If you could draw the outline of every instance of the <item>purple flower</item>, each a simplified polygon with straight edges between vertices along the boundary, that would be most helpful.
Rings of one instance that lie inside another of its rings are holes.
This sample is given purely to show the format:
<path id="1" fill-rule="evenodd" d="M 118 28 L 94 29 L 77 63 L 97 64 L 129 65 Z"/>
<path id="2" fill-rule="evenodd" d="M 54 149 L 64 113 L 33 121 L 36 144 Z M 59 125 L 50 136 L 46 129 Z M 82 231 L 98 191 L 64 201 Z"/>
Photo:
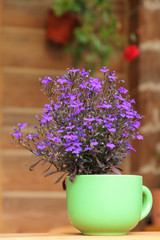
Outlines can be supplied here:
<path id="1" fill-rule="evenodd" d="M 38 138 L 39 136 L 39 134 L 34 134 L 34 138 Z"/>
<path id="2" fill-rule="evenodd" d="M 76 129 L 81 131 L 83 128 L 81 127 L 76 127 Z"/>
<path id="3" fill-rule="evenodd" d="M 42 119 L 40 120 L 42 124 L 46 124 L 47 122 L 52 121 L 53 117 L 52 119 L 52 116 L 48 115 L 41 115 Z"/>
<path id="4" fill-rule="evenodd" d="M 107 119 L 107 120 L 112 122 L 116 120 L 115 119 L 113 116 L 112 118 L 110 114 L 108 118 Z"/>
<path id="5" fill-rule="evenodd" d="M 110 81 L 117 79 L 117 77 L 113 75 L 115 75 L 115 72 L 110 72 L 110 73 L 108 77 Z"/>
<path id="6" fill-rule="evenodd" d="M 33 140 L 33 136 L 34 135 L 30 134 L 25 137 L 28 139 L 29 139 Z"/>
<path id="7" fill-rule="evenodd" d="M 116 132 L 116 129 L 114 128 L 109 128 L 107 129 L 111 132 Z"/>
<path id="8" fill-rule="evenodd" d="M 61 143 L 61 139 L 57 136 L 57 137 L 47 134 L 46 136 L 48 137 L 46 138 L 57 143 Z"/>
<path id="9" fill-rule="evenodd" d="M 78 139 L 77 135 L 70 134 L 72 135 L 64 135 L 63 138 L 67 140 L 73 140 L 73 141 Z"/>
<path id="10" fill-rule="evenodd" d="M 43 109 L 41 110 L 46 111 L 52 111 L 53 109 L 53 107 L 49 104 L 45 104 Z"/>
<path id="11" fill-rule="evenodd" d="M 98 143 L 94 138 L 91 142 L 90 140 L 91 145 L 95 146 L 99 144 Z"/>
<path id="12" fill-rule="evenodd" d="M 122 133 L 122 136 L 127 137 L 130 135 L 125 131 Z"/>
<path id="13" fill-rule="evenodd" d="M 61 108 L 61 105 L 59 104 L 54 104 L 54 108 L 55 110 Z"/>
<path id="14" fill-rule="evenodd" d="M 85 82 L 84 84 L 84 82 L 78 86 L 82 89 L 86 89 L 87 87 L 88 82 Z"/>
<path id="15" fill-rule="evenodd" d="M 72 95 L 70 95 L 70 98 L 72 101 L 76 99 L 76 96 Z"/>
<path id="16" fill-rule="evenodd" d="M 95 118 L 84 118 L 85 121 L 91 122 L 95 120 Z"/>
<path id="17" fill-rule="evenodd" d="M 70 130 L 76 127 L 74 126 L 76 125 L 72 125 L 71 123 L 68 124 L 70 125 L 66 127 L 66 129 L 70 129 Z"/>
<path id="18" fill-rule="evenodd" d="M 78 147 L 82 145 L 82 143 L 80 142 L 74 142 L 72 143 L 74 146 L 78 146 Z"/>
<path id="19" fill-rule="evenodd" d="M 78 154 L 83 150 L 81 149 L 83 148 L 79 147 L 77 148 L 73 151 L 71 152 L 74 153 Z"/>
<path id="20" fill-rule="evenodd" d="M 126 146 L 128 150 L 131 150 L 136 151 L 129 142 L 126 142 Z M 128 151 L 128 153 L 129 153 L 129 152 Z"/>
<path id="21" fill-rule="evenodd" d="M 106 145 L 109 149 L 113 149 L 115 146 L 115 144 L 111 143 L 107 143 Z"/>
<path id="22" fill-rule="evenodd" d="M 46 148 L 46 146 L 40 143 L 41 144 L 37 145 L 37 149 L 42 150 Z"/>
<path id="23" fill-rule="evenodd" d="M 143 140 L 143 136 L 142 135 L 138 135 L 136 136 L 138 140 Z"/>
<path id="24" fill-rule="evenodd" d="M 45 85 L 49 84 L 48 83 L 52 81 L 53 80 L 49 77 L 45 76 L 43 80 L 40 82 L 43 83 Z"/>
<path id="25" fill-rule="evenodd" d="M 140 126 L 140 122 L 139 121 L 135 121 L 133 125 L 134 127 L 138 129 Z"/>
<path id="26" fill-rule="evenodd" d="M 83 105 L 83 102 L 77 101 L 73 101 L 70 105 L 70 107 L 77 108 L 78 108 Z"/>
<path id="27" fill-rule="evenodd" d="M 19 131 L 16 131 L 16 132 L 11 135 L 15 137 L 18 139 L 23 136 L 22 135 Z"/>
<path id="28" fill-rule="evenodd" d="M 97 108 L 103 108 L 101 109 L 105 108 L 108 109 L 112 107 L 112 105 L 108 104 L 105 104 L 101 105 L 97 105 Z"/>
<path id="29" fill-rule="evenodd" d="M 22 129 L 26 127 L 27 127 L 27 123 L 23 123 L 23 124 L 20 123 L 16 124 L 18 125 L 20 129 Z"/>
<path id="30" fill-rule="evenodd" d="M 94 119 L 96 120 L 96 121 L 100 123 L 104 122 L 102 121 L 104 120 L 98 117 Z"/>
<path id="31" fill-rule="evenodd" d="M 127 117 L 125 118 L 129 119 L 133 119 L 135 117 L 129 114 L 125 116 Z"/>
<path id="32" fill-rule="evenodd" d="M 68 83 L 68 80 L 61 78 L 60 78 L 56 81 L 59 82 L 61 84 Z"/>
<path id="33" fill-rule="evenodd" d="M 105 67 L 107 66 L 104 66 L 103 69 L 100 69 L 101 72 L 105 73 L 109 71 L 110 70 Z"/>
<path id="34" fill-rule="evenodd" d="M 121 87 L 117 90 L 121 93 L 125 94 L 129 91 L 123 87 Z"/>
<path id="35" fill-rule="evenodd" d="M 111 129 L 112 125 L 112 123 L 105 123 L 107 124 L 103 125 L 109 129 Z"/>
<path id="36" fill-rule="evenodd" d="M 99 91 L 100 90 L 102 86 L 100 80 L 99 82 L 99 78 L 94 78 L 90 77 L 90 81 L 91 89 L 94 90 Z"/>
<path id="37" fill-rule="evenodd" d="M 89 72 L 87 72 L 83 67 L 82 70 L 80 72 L 83 77 L 88 77 L 89 76 Z"/>
<path id="38" fill-rule="evenodd" d="M 79 69 L 74 69 L 73 67 L 70 71 L 69 69 L 69 72 L 75 73 L 79 71 Z"/>
<path id="39" fill-rule="evenodd" d="M 65 149 L 66 152 L 75 150 L 75 147 L 73 146 L 71 146 Z"/>
<path id="40" fill-rule="evenodd" d="M 135 104 L 136 103 L 134 99 L 131 99 L 130 103 L 133 104 L 131 103 Z"/>
<path id="41" fill-rule="evenodd" d="M 86 147 L 85 150 L 85 151 L 89 151 L 94 150 L 90 147 Z"/>

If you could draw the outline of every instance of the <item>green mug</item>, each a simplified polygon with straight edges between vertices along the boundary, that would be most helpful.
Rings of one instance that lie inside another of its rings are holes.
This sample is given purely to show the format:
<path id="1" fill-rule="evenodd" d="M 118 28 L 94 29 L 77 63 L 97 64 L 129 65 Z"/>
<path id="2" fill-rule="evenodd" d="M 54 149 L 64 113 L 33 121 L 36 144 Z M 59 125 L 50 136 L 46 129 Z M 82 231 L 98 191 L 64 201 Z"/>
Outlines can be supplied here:
<path id="1" fill-rule="evenodd" d="M 146 217 L 149 213 L 151 209 L 152 205 L 152 195 L 149 189 L 142 185 L 142 176 L 132 175 L 78 175 L 73 183 L 71 182 L 67 176 L 66 188 L 66 192 L 67 208 L 68 216 L 72 225 L 79 230 L 82 234 L 93 235 L 123 235 L 132 229 L 137 225 L 139 221 Z"/>

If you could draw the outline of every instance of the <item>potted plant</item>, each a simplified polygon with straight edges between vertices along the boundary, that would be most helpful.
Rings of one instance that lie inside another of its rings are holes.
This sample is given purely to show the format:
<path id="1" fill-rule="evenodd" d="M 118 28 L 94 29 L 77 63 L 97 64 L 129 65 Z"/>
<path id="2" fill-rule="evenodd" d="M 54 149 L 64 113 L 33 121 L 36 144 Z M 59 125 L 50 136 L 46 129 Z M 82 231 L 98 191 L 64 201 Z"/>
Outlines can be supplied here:
<path id="1" fill-rule="evenodd" d="M 90 71 L 75 69 L 68 69 L 66 74 L 56 78 L 44 77 L 40 82 L 46 95 L 48 96 L 49 101 L 43 109 L 44 113 L 38 118 L 38 125 L 34 127 L 34 131 L 24 135 L 23 130 L 27 125 L 27 123 L 18 123 L 11 135 L 15 142 L 30 151 L 38 160 L 31 166 L 31 170 L 39 163 L 44 163 L 48 164 L 48 173 L 44 176 L 48 176 L 59 172 L 63 172 L 57 182 L 63 178 L 63 187 L 65 183 L 67 177 L 67 204 L 68 214 L 72 224 L 84 234 L 93 234 L 97 235 L 114 234 L 124 234 L 130 230 L 143 218 L 149 213 L 152 205 L 152 196 L 148 188 L 142 186 L 142 176 L 121 175 L 122 169 L 121 170 L 122 161 L 131 150 L 135 151 L 129 141 L 143 138 L 138 132 L 141 117 L 133 108 L 134 100 L 127 95 L 127 90 L 122 86 L 123 82 L 118 80 L 114 72 L 110 72 L 105 66 L 100 70 L 103 74 L 103 79 L 95 78 L 90 76 Z M 144 199 L 142 205 L 142 195 Z"/>
<path id="2" fill-rule="evenodd" d="M 93 68 L 99 63 L 103 65 L 108 64 L 109 57 L 114 49 L 114 45 L 121 43 L 116 30 L 117 22 L 116 18 L 112 10 L 112 0 L 96 0 L 94 1 L 90 0 L 84 1 L 86 0 L 54 0 L 52 6 L 52 13 L 55 17 L 60 19 L 65 17 L 65 15 L 70 16 L 75 19 L 76 19 L 74 27 L 72 28 L 73 32 L 66 42 L 62 37 L 61 43 L 67 44 L 66 47 L 67 51 L 69 51 L 73 58 L 73 63 L 76 67 L 83 59 L 83 64 L 87 67 Z M 51 37 L 47 37 L 57 42 L 57 38 L 60 34 L 60 27 L 57 34 L 56 33 Z M 68 29 L 66 25 L 68 20 L 62 20 L 63 28 Z M 57 19 L 55 24 L 55 26 L 58 22 L 58 19 Z M 52 26 L 53 32 L 54 30 Z M 49 32 L 47 29 L 47 33 Z"/>

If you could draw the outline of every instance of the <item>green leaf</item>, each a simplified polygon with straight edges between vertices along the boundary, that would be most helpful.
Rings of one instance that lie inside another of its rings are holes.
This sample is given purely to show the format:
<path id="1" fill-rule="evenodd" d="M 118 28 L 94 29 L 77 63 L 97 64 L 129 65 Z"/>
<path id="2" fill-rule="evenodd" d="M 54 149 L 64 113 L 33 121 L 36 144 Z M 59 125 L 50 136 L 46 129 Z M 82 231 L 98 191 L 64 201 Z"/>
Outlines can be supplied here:
<path id="1" fill-rule="evenodd" d="M 86 44 L 88 41 L 87 37 L 84 33 L 80 28 L 76 28 L 74 31 L 74 34 L 77 39 L 80 43 Z"/>

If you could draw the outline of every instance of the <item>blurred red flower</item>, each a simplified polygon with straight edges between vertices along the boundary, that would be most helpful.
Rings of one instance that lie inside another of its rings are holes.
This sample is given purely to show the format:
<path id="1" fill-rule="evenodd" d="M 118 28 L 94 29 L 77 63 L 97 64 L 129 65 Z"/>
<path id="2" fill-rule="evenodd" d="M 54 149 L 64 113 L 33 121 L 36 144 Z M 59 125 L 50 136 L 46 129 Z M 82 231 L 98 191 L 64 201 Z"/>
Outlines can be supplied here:
<path id="1" fill-rule="evenodd" d="M 135 59 L 139 56 L 140 52 L 138 47 L 136 46 L 138 45 L 133 44 L 132 45 L 128 45 L 125 49 L 124 54 L 124 56 L 127 62 L 128 61 L 129 62 Z"/>

